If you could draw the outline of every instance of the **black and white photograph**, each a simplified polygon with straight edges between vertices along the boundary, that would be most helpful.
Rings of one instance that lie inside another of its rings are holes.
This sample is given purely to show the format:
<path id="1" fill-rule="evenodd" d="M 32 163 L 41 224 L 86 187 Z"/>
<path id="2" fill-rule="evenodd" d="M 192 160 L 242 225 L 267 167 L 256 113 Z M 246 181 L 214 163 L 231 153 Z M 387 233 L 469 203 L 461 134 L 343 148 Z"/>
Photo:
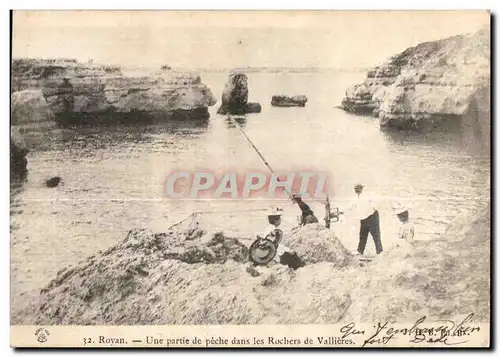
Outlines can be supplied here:
<path id="1" fill-rule="evenodd" d="M 490 347 L 491 291 L 491 51 L 490 11 L 322 11 L 12 10 L 11 15 L 10 106 L 10 322 L 12 347 L 202 347 L 451 348 Z"/>

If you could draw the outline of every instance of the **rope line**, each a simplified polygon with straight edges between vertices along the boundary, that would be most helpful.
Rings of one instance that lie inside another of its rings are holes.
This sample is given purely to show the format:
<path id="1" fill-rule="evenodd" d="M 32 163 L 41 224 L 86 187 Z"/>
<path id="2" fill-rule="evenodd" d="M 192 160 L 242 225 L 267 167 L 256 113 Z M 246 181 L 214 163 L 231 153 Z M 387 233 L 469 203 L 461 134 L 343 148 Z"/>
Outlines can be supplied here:
<path id="1" fill-rule="evenodd" d="M 182 220 L 174 224 L 167 229 L 169 230 L 179 225 L 187 220 L 191 217 L 192 217 L 196 216 L 196 212 L 194 212 L 189 215 L 189 216 Z"/>

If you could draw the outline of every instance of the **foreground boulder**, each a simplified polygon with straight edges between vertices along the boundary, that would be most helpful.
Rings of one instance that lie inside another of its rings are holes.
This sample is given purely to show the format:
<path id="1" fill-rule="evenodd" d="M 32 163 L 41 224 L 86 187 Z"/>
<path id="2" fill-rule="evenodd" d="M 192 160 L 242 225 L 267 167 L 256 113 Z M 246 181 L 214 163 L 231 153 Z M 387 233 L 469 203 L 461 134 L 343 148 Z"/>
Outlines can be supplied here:
<path id="1" fill-rule="evenodd" d="M 307 97 L 304 95 L 289 96 L 281 95 L 274 95 L 271 102 L 272 106 L 283 107 L 294 107 L 292 106 L 304 107 L 307 101 Z"/>
<path id="2" fill-rule="evenodd" d="M 261 107 L 259 103 L 248 103 L 248 78 L 246 74 L 241 72 L 234 72 L 229 75 L 227 83 L 225 85 L 222 95 L 222 101 L 217 113 L 220 114 L 229 114 L 238 115 L 250 113 L 260 113 Z"/>
<path id="3" fill-rule="evenodd" d="M 186 74 L 171 72 L 146 76 L 124 76 L 119 67 L 65 60 L 14 59 L 12 67 L 13 90 L 18 91 L 37 89 L 41 91 L 48 105 L 58 120 L 63 122 L 80 121 L 91 121 L 97 117 L 111 119 L 116 116 L 129 118 L 152 117 L 168 117 L 178 112 L 191 113 L 198 115 L 208 115 L 208 107 L 213 106 L 216 101 L 211 91 L 206 85 L 202 84 L 199 75 L 190 73 Z"/>
<path id="4" fill-rule="evenodd" d="M 259 268 L 259 277 L 253 277 L 245 270 L 248 266 L 248 248 L 237 240 L 219 233 L 209 234 L 197 227 L 180 227 L 164 233 L 154 233 L 147 230 L 131 230 L 124 241 L 103 252 L 90 257 L 86 261 L 59 271 L 56 277 L 43 289 L 35 304 L 20 312 L 14 319 L 36 323 L 85 324 L 111 323 L 116 324 L 145 324 L 163 321 L 167 323 L 257 323 L 267 316 L 257 301 L 271 289 L 280 289 L 291 283 L 294 274 L 308 266 L 296 270 L 275 262 Z M 302 259 L 308 262 L 319 261 L 323 258 L 334 263 L 331 267 L 337 269 L 351 264 L 350 255 L 344 248 L 337 253 L 320 252 L 311 250 L 310 244 L 321 250 L 334 249 L 339 244 L 333 232 L 325 229 L 310 228 L 299 235 L 291 237 L 289 241 Z M 312 243 L 307 244 L 305 236 L 310 236 Z M 323 238 L 334 243 L 319 243 Z M 187 310 L 181 306 L 188 306 Z"/>
<path id="5" fill-rule="evenodd" d="M 332 263 L 335 267 L 342 268 L 350 265 L 354 263 L 354 258 L 349 251 L 345 248 L 337 237 L 330 230 L 319 224 L 307 224 L 300 230 L 287 239 L 286 244 L 292 251 L 297 253 L 300 258 L 307 264 L 311 264 L 323 262 L 327 262 Z"/>
<path id="6" fill-rule="evenodd" d="M 391 128 L 403 130 L 422 130 L 433 129 L 446 119 L 457 120 L 469 112 L 471 103 L 484 96 L 477 93 L 489 89 L 490 73 L 490 50 L 489 27 L 474 34 L 456 36 L 437 41 L 422 43 L 390 58 L 387 62 L 369 71 L 364 82 L 347 89 L 341 108 L 353 113 L 374 115 L 380 117 L 380 127 Z M 489 107 L 489 101 L 478 103 L 482 107 Z M 482 120 L 489 122 L 489 115 Z"/>
<path id="7" fill-rule="evenodd" d="M 460 233 L 457 241 L 446 236 L 442 240 L 430 242 L 416 242 L 411 250 L 395 250 L 382 253 L 366 266 L 361 266 L 341 245 L 332 231 L 316 225 L 307 226 L 285 240 L 307 264 L 297 270 L 278 264 L 257 268 L 259 273 L 254 276 L 247 272 L 247 248 L 237 240 L 220 234 L 207 234 L 198 228 L 157 234 L 144 230 L 132 230 L 123 242 L 76 265 L 62 270 L 56 276 L 25 309 L 12 313 L 12 324 L 141 325 L 174 324 L 314 324 L 385 321 L 393 319 L 407 321 L 427 316 L 431 319 L 457 319 L 474 311 L 474 322 L 489 322 L 490 286 L 490 205 L 475 212 L 472 226 L 462 220 L 452 223 L 465 228 L 449 230 L 448 234 Z"/>

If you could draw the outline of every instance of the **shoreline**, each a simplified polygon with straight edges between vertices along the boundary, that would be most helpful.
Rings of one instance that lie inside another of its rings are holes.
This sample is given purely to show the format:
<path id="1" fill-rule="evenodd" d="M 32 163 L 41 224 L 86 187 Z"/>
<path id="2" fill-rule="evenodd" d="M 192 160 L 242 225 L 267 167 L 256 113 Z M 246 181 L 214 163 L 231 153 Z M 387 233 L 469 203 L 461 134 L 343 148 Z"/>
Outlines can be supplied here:
<path id="1" fill-rule="evenodd" d="M 104 309 L 114 317 L 106 323 L 106 317 L 100 318 L 96 316 L 90 318 L 91 320 L 84 321 L 79 317 L 81 313 L 71 312 L 73 310 L 85 310 L 85 299 L 78 304 L 74 299 L 81 299 L 80 294 L 76 291 L 92 289 L 95 279 L 106 281 L 114 275 L 121 274 L 117 267 L 126 262 L 129 267 L 142 266 L 137 272 L 133 272 L 127 277 L 137 284 L 148 284 L 153 283 L 152 288 L 168 289 L 169 284 L 163 288 L 154 284 L 157 269 L 165 265 L 180 271 L 195 269 L 193 273 L 197 275 L 203 275 L 214 269 L 222 274 L 236 274 L 247 281 L 252 286 L 272 279 L 276 281 L 267 287 L 261 287 L 259 299 L 270 298 L 267 294 L 277 294 L 272 290 L 279 289 L 282 283 L 295 284 L 295 279 L 302 280 L 316 269 L 321 269 L 316 272 L 316 284 L 324 284 L 331 279 L 335 280 L 328 283 L 329 287 L 323 286 L 329 293 L 323 292 L 322 299 L 325 303 L 331 298 L 331 283 L 338 289 L 345 290 L 345 294 L 350 294 L 349 289 L 362 290 L 355 293 L 355 296 L 369 296 L 378 292 L 370 285 L 380 286 L 376 283 L 369 283 L 373 278 L 380 282 L 386 280 L 385 286 L 390 285 L 394 289 L 402 289 L 400 296 L 406 296 L 407 300 L 412 295 L 411 299 L 415 305 L 422 296 L 418 289 L 425 289 L 433 281 L 439 280 L 444 285 L 448 284 L 449 288 L 444 288 L 447 294 L 451 294 L 457 298 L 453 293 L 455 284 L 463 285 L 465 290 L 459 297 L 459 301 L 465 302 L 455 305 L 459 310 L 454 313 L 444 310 L 435 304 L 427 305 L 422 300 L 419 304 L 421 308 L 414 312 L 406 311 L 401 316 L 408 318 L 408 313 L 412 316 L 424 313 L 420 309 L 426 306 L 431 306 L 430 316 L 435 316 L 443 318 L 454 318 L 457 314 L 464 313 L 471 308 L 469 299 L 475 294 L 465 292 L 470 290 L 464 287 L 472 283 L 477 284 L 480 289 L 487 287 L 488 275 L 480 275 L 481 279 L 474 275 L 458 257 L 469 257 L 469 247 L 474 246 L 478 247 L 477 242 L 482 241 L 488 246 L 487 231 L 489 227 L 488 219 L 489 215 L 489 203 L 484 203 L 481 208 L 459 215 L 451 222 L 442 240 L 437 240 L 430 243 L 415 243 L 415 247 L 410 250 L 404 247 L 396 248 L 390 251 L 386 251 L 370 263 L 354 263 L 353 258 L 347 251 L 343 251 L 343 245 L 335 239 L 335 230 L 330 231 L 315 225 L 307 226 L 297 233 L 299 237 L 292 238 L 293 245 L 302 257 L 309 261 L 306 266 L 297 270 L 293 273 L 292 269 L 277 265 L 267 267 L 257 268 L 262 276 L 255 278 L 245 277 L 244 268 L 244 259 L 238 264 L 238 259 L 243 259 L 243 255 L 232 263 L 225 260 L 218 263 L 203 262 L 202 256 L 190 252 L 187 247 L 191 246 L 204 250 L 209 248 L 203 248 L 206 243 L 210 245 L 212 233 L 204 232 L 201 237 L 190 240 L 186 228 L 180 227 L 169 232 L 154 234 L 143 230 L 131 231 L 123 242 L 119 242 L 103 252 L 98 252 L 76 264 L 63 269 L 58 272 L 56 278 L 44 288 L 42 288 L 40 297 L 34 297 L 30 304 L 35 303 L 34 307 L 43 304 L 43 314 L 54 316 L 48 320 L 42 319 L 34 322 L 45 324 L 87 324 L 91 321 L 95 324 L 159 324 L 167 323 L 180 324 L 202 324 L 210 323 L 202 319 L 197 323 L 187 315 L 182 318 L 187 320 L 175 322 L 176 316 L 167 316 L 178 310 L 173 310 L 167 315 L 144 315 L 144 320 L 128 321 L 123 319 L 121 323 L 117 319 L 127 318 L 119 312 L 128 305 L 127 301 L 138 301 L 142 299 L 148 299 L 148 295 L 134 288 L 130 293 L 130 297 L 124 296 L 113 303 L 121 307 L 114 313 L 110 310 Z M 13 324 L 30 324 L 38 313 L 33 311 L 23 313 L 23 309 L 12 312 Z M 367 316 L 368 306 L 364 306 L 365 312 L 349 313 L 345 312 L 341 314 L 348 316 L 338 321 L 339 323 L 358 316 L 354 321 L 358 322 L 369 321 L 378 316 Z M 488 311 L 487 307 L 478 302 L 488 297 L 480 294 L 476 299 L 475 305 L 480 309 L 473 309 L 477 317 L 476 321 L 487 321 L 489 317 L 484 314 Z M 112 300 L 111 295 L 107 298 L 108 294 L 120 293 L 121 289 L 115 291 L 112 286 L 110 291 L 106 290 L 100 292 L 94 291 L 92 301 L 103 301 L 98 303 L 106 304 Z M 475 253 L 474 264 L 479 264 L 484 269 L 489 267 L 487 250 L 477 249 Z M 161 305 L 168 309 L 169 304 L 182 298 L 183 294 L 190 294 L 188 290 L 184 291 L 185 285 L 180 285 L 177 294 L 171 292 L 170 296 L 176 296 L 171 301 L 160 298 Z M 250 314 L 239 323 L 263 324 L 270 320 L 265 319 L 260 322 L 254 319 L 259 316 Z M 346 282 L 349 277 L 353 278 L 354 276 L 363 277 L 364 283 L 359 281 L 354 285 L 347 283 L 340 285 L 333 283 L 337 280 Z M 312 244 L 328 244 L 325 252 L 317 256 L 320 251 L 311 250 L 307 247 Z M 280 323 L 307 323 L 299 320 L 292 313 L 283 317 L 289 321 Z M 100 266 L 105 267 L 106 275 L 112 274 L 108 277 L 95 273 L 93 266 Z M 391 316 L 396 319 L 399 313 L 395 314 L 383 309 L 384 313 L 380 312 L 374 312 L 380 316 Z M 450 278 L 441 280 L 443 275 L 452 275 L 459 278 L 451 283 Z M 437 264 L 437 268 L 428 266 L 427 262 L 432 255 L 432 260 Z M 88 283 L 77 282 L 79 274 L 85 276 Z M 189 281 L 196 286 L 199 280 L 193 278 L 185 280 L 185 284 Z M 150 303 L 145 301 L 141 304 L 150 304 L 157 305 L 158 301 L 149 299 Z M 67 312 L 56 312 L 54 303 Z M 322 323 L 321 320 L 312 321 L 310 317 L 305 319 L 309 323 Z M 409 282 L 414 280 L 414 276 L 419 276 L 419 281 L 416 285 Z M 326 236 L 321 233 L 317 240 L 312 239 L 318 232 L 325 232 Z M 354 308 L 353 302 L 348 304 L 347 311 Z M 150 245 L 153 241 L 159 244 L 158 249 Z M 218 309 L 217 301 L 213 301 L 212 308 Z M 150 259 L 159 259 L 159 266 Z M 176 259 L 181 259 L 185 263 L 175 263 Z M 77 284 L 78 290 L 73 290 L 72 284 Z M 165 256 L 169 251 L 173 253 L 172 257 Z M 197 309 L 191 303 L 188 309 Z M 167 237 L 173 233 L 174 241 Z M 346 263 L 342 263 L 342 257 L 346 256 Z M 230 249 L 223 254 L 233 254 Z M 409 295 L 403 290 L 414 291 Z M 207 257 L 213 254 L 206 250 Z M 232 323 L 228 320 L 227 322 L 218 321 L 220 323 Z M 227 244 L 222 242 L 221 249 Z M 380 295 L 381 302 L 386 300 Z M 295 299 L 291 296 L 284 300 Z M 236 239 L 232 244 L 239 244 Z M 298 314 L 304 318 L 303 314 L 298 311 Z M 83 268 L 85 272 L 77 273 Z M 117 276 L 111 279 L 122 279 Z M 56 297 L 59 303 L 53 302 Z M 464 217 L 468 218 L 464 225 Z M 334 259 L 329 264 L 328 259 Z M 438 286 L 432 285 L 433 290 Z M 464 285 L 459 281 L 464 281 L 466 285 Z M 200 293 L 204 293 L 202 286 Z M 337 297 L 338 292 L 332 294 Z M 432 275 L 428 269 L 433 270 Z M 104 304 L 100 309 L 106 308 Z M 245 299 L 240 301 L 245 304 Z M 335 314 L 340 312 L 330 311 Z M 338 268 L 335 264 L 341 264 Z M 357 285 L 361 288 L 353 288 Z M 236 314 L 236 310 L 230 312 Z M 137 317 L 129 317 L 134 320 Z M 386 309 L 393 305 L 389 304 Z M 188 259 L 195 259 L 194 262 Z M 305 238 L 304 243 L 300 243 Z M 455 248 L 450 250 L 450 246 Z M 184 254 L 181 249 L 185 249 Z M 329 277 L 327 281 L 323 279 Z M 268 293 L 264 291 L 270 289 Z M 54 305 L 54 309 L 49 306 Z M 328 310 L 336 307 L 332 306 Z M 30 317 L 32 313 L 36 314 Z M 362 272 L 361 276 L 357 275 Z M 222 291 L 226 290 L 221 287 Z M 196 263 L 201 258 L 202 260 Z"/>

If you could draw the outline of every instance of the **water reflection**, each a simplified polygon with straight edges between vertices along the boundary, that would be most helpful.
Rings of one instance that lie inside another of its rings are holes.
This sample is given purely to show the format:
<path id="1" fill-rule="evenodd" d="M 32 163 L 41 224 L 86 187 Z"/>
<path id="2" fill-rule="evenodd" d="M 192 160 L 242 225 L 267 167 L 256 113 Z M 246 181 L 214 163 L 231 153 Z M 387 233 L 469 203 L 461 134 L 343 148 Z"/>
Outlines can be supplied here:
<path id="1" fill-rule="evenodd" d="M 28 172 L 26 172 L 19 175 L 11 175 L 10 182 L 11 202 L 23 191 L 24 185 L 28 180 Z"/>
<path id="2" fill-rule="evenodd" d="M 175 119 L 171 118 L 168 120 L 157 120 L 147 123 L 129 123 L 117 125 L 91 126 L 68 126 L 63 129 L 62 139 L 52 145 L 51 150 L 57 149 L 61 149 L 69 145 L 73 149 L 105 149 L 126 144 L 153 143 L 158 141 L 157 135 L 166 134 L 186 138 L 195 138 L 204 133 L 208 130 L 210 120 L 207 118 Z"/>
<path id="3" fill-rule="evenodd" d="M 210 122 L 209 118 L 191 118 L 193 119 L 188 119 L 164 121 L 160 123 L 155 124 L 152 129 L 156 133 L 163 133 L 176 134 L 180 133 L 195 134 L 201 134 L 207 131 Z"/>
<path id="4" fill-rule="evenodd" d="M 27 172 L 17 175 L 11 175 L 10 182 L 10 213 L 11 217 L 23 214 L 23 206 L 21 196 L 21 194 L 24 190 L 24 186 L 27 181 L 27 176 L 28 178 Z M 11 219 L 10 230 L 11 233 L 18 229 L 18 225 Z"/>
<path id="5" fill-rule="evenodd" d="M 111 107 L 104 111 L 93 113 L 63 112 L 55 115 L 55 121 L 61 127 L 75 127 L 90 126 L 111 127 L 119 125 L 129 125 L 154 124 L 159 122 L 176 121 L 204 120 L 211 118 L 207 108 L 200 108 L 189 110 L 161 111 L 149 112 L 132 109 L 128 112 L 117 111 Z"/>
<path id="6" fill-rule="evenodd" d="M 225 118 L 225 121 L 227 128 L 235 128 L 237 127 L 235 123 L 233 122 L 235 122 L 241 126 L 243 128 L 245 128 L 247 123 L 247 118 L 243 116 L 233 117 L 229 117 L 229 116 Z"/>
<path id="7" fill-rule="evenodd" d="M 416 147 L 431 147 L 434 149 L 443 149 L 446 151 L 454 151 L 474 157 L 478 157 L 489 156 L 490 144 L 490 138 L 489 131 L 465 117 L 457 117 L 452 120 L 450 119 L 445 121 L 437 128 L 434 131 L 425 133 L 417 132 L 412 132 L 381 130 L 381 134 L 388 142 L 397 146 Z"/>

